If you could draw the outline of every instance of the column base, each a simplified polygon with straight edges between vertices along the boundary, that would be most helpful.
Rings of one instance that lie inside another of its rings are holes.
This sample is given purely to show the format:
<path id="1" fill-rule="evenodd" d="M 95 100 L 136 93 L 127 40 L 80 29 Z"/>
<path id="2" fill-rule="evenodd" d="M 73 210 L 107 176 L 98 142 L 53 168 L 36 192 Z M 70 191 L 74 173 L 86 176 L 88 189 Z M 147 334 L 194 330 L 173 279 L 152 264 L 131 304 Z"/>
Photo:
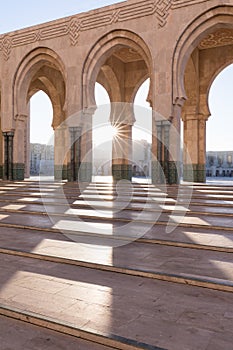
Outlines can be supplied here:
<path id="1" fill-rule="evenodd" d="M 25 168 L 25 164 L 23 163 L 14 163 L 12 169 L 12 174 L 13 180 L 24 180 Z"/>
<path id="2" fill-rule="evenodd" d="M 127 180 L 131 181 L 132 179 L 132 165 L 130 164 L 112 164 L 112 173 L 113 179 L 114 181 Z"/>
<path id="3" fill-rule="evenodd" d="M 67 167 L 66 165 L 60 166 L 62 165 L 54 165 L 54 179 L 59 181 L 64 180 L 68 179 L 67 178 Z"/>
<path id="4" fill-rule="evenodd" d="M 184 164 L 183 167 L 183 180 L 185 181 L 192 182 L 196 182 L 205 183 L 206 181 L 206 168 L 204 164 Z"/>
<path id="5" fill-rule="evenodd" d="M 156 161 L 152 161 L 151 167 L 152 171 L 152 183 L 155 184 L 179 184 L 180 180 L 179 170 L 180 168 L 180 162 L 170 161 L 167 163 Z"/>
<path id="6" fill-rule="evenodd" d="M 92 180 L 92 163 L 86 162 L 82 162 L 79 168 L 76 168 L 75 171 L 77 175 L 77 178 L 78 182 L 89 182 L 89 184 Z"/>
<path id="7" fill-rule="evenodd" d="M 175 184 L 179 184 L 180 182 L 180 168 L 181 164 L 180 162 L 170 161 L 169 160 L 168 167 L 168 178 L 167 180 L 169 185 Z"/>
<path id="8" fill-rule="evenodd" d="M 3 179 L 3 165 L 0 165 L 0 179 Z"/>
<path id="9" fill-rule="evenodd" d="M 151 174 L 152 184 L 164 184 L 166 183 L 166 179 L 165 176 L 164 171 L 159 161 L 152 161 L 151 164 Z"/>

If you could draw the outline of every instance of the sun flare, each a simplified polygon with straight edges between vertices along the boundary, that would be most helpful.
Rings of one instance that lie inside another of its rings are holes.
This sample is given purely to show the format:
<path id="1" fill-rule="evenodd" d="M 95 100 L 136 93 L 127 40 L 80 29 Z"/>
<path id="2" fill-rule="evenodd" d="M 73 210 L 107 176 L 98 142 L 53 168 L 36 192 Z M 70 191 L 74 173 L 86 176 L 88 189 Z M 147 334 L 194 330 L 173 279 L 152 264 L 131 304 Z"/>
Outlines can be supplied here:
<path id="1" fill-rule="evenodd" d="M 116 137 L 118 135 L 118 131 L 119 131 L 117 127 L 115 126 L 111 126 L 111 129 L 110 130 L 112 138 Z"/>

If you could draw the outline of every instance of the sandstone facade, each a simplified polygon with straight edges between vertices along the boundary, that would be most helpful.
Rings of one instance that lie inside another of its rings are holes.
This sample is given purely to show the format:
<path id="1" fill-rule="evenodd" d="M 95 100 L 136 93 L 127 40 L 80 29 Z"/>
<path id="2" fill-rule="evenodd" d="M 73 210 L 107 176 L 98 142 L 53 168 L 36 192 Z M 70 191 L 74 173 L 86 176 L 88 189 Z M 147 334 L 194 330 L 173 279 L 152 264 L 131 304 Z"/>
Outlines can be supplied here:
<path id="1" fill-rule="evenodd" d="M 96 107 L 94 89 L 96 81 L 102 84 L 108 92 L 111 102 L 120 102 L 133 103 L 136 93 L 143 81 L 150 77 L 150 85 L 148 100 L 153 110 L 153 141 L 152 178 L 153 182 L 161 181 L 161 170 L 165 175 L 166 181 L 170 183 L 179 183 L 180 144 L 178 135 L 180 131 L 180 119 L 184 121 L 184 141 L 188 152 L 184 152 L 184 179 L 205 182 L 205 155 L 206 123 L 210 115 L 208 103 L 208 93 L 212 82 L 219 72 L 233 61 L 233 0 L 129 0 L 125 2 L 9 33 L 0 36 L 0 87 L 1 119 L 0 154 L 1 178 L 12 180 L 22 179 L 29 175 L 29 101 L 35 92 L 42 90 L 50 97 L 53 107 L 53 127 L 56 131 L 55 136 L 55 173 L 57 178 L 76 180 L 81 165 L 80 180 L 90 181 L 92 140 L 91 129 L 92 117 Z M 130 142 L 134 120 L 132 111 L 118 111 L 122 117 L 115 122 L 111 112 L 112 122 L 118 123 L 123 130 L 122 142 L 125 151 L 118 156 L 117 146 L 113 145 L 116 154 L 112 166 L 115 178 L 131 178 L 130 149 Z M 82 116 L 73 125 L 65 122 L 71 116 L 82 111 Z M 64 153 L 64 148 L 70 150 Z"/>

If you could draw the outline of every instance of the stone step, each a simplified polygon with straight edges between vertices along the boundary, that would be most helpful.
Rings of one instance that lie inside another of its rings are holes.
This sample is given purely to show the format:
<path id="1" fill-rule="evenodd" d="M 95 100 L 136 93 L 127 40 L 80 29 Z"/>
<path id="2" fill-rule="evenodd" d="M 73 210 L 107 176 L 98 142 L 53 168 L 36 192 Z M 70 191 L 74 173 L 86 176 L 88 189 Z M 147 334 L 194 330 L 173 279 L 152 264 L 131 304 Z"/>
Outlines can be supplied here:
<path id="1" fill-rule="evenodd" d="M 128 215 L 140 212 L 142 211 L 151 215 L 151 213 L 159 213 L 167 214 L 176 213 L 177 215 L 185 213 L 186 216 L 197 215 L 201 216 L 205 215 L 223 218 L 233 218 L 233 210 L 232 206 L 227 209 L 225 208 L 202 206 L 198 205 L 198 209 L 191 204 L 191 206 L 187 207 L 178 204 L 168 205 L 147 205 L 143 206 L 140 204 L 131 205 L 121 210 L 122 202 L 117 202 L 108 206 L 106 203 L 99 202 L 101 203 L 91 202 L 88 204 L 84 202 L 77 203 L 68 205 L 71 210 L 66 214 L 67 208 L 64 203 L 59 205 L 56 203 L 46 204 L 46 213 L 42 203 L 25 204 L 27 205 L 19 204 L 19 201 L 12 203 L 12 201 L 8 201 L 8 205 L 4 202 L 0 201 L 0 212 L 12 213 L 16 212 L 19 213 L 35 215 L 49 213 L 47 214 L 69 216 L 76 213 L 80 215 L 90 212 L 96 212 L 100 217 L 99 210 L 104 218 L 107 213 L 115 214 L 124 213 Z"/>
<path id="2" fill-rule="evenodd" d="M 0 313 L 9 317 L 17 318 L 38 325 L 76 336 L 88 340 L 119 349 L 161 349 L 186 350 L 190 347 L 194 350 L 204 350 L 208 347 L 224 344 L 224 349 L 230 349 L 232 332 L 232 314 L 233 310 L 231 306 L 232 294 L 193 286 L 183 285 L 134 276 L 129 276 L 108 271 L 103 271 L 76 266 L 4 254 L 0 254 L 1 263 L 0 268 L 1 287 L 0 294 Z"/>
<path id="3" fill-rule="evenodd" d="M 68 334 L 73 332 L 62 332 L 62 327 L 55 323 L 49 324 L 39 318 L 35 318 L 31 321 L 30 317 L 23 310 L 19 310 L 8 308 L 4 308 L 3 305 L 0 309 L 0 342 L 1 350 L 5 349 L 19 350 L 19 349 L 26 350 L 32 350 L 36 349 L 51 350 L 65 349 L 74 350 L 80 349 L 81 350 L 113 350 L 114 348 L 98 344 L 94 342 L 85 340 Z M 41 325 L 43 322 L 43 328 Z"/>
<path id="4" fill-rule="evenodd" d="M 209 277 L 208 276 L 194 275 L 182 273 L 168 273 L 164 272 L 147 270 L 140 269 L 136 269 L 107 265 L 98 263 L 72 259 L 68 258 L 64 258 L 57 256 L 50 256 L 46 254 L 32 253 L 7 249 L 0 249 L 0 253 L 10 255 L 27 258 L 38 259 L 38 260 L 71 265 L 81 267 L 103 271 L 118 273 L 123 274 L 130 276 L 134 276 L 157 280 L 182 284 L 198 287 L 206 288 L 226 292 L 233 292 L 233 284 L 232 280 Z"/>
<path id="5" fill-rule="evenodd" d="M 233 286 L 233 265 L 232 256 L 233 248 L 232 187 L 193 185 L 193 196 L 187 209 L 182 207 L 188 203 L 190 188 L 183 186 L 160 186 L 159 191 L 150 186 L 134 184 L 135 195 L 131 198 L 126 185 L 116 204 L 120 206 L 130 203 L 130 208 L 115 212 L 111 208 L 113 201 L 110 195 L 116 188 L 110 184 L 86 184 L 85 197 L 79 197 L 80 191 L 76 184 L 63 184 L 72 212 L 64 210 L 64 203 L 58 189 L 59 184 L 19 183 L 4 183 L 8 190 L 0 196 L 0 314 L 35 324 L 80 338 L 85 342 L 91 340 L 91 345 L 122 349 L 140 349 L 205 350 L 213 347 L 231 349 L 233 338 L 232 324 L 233 312 L 231 305 Z M 177 191 L 183 192 L 178 196 L 181 201 L 177 203 Z M 224 207 L 219 206 L 224 198 Z M 102 198 L 96 193 L 103 193 Z M 46 209 L 41 205 L 46 203 Z"/>
<path id="6" fill-rule="evenodd" d="M 207 250 L 220 252 L 231 253 L 233 248 L 232 231 L 208 230 L 202 230 L 195 228 L 189 228 L 187 231 L 180 227 L 176 227 L 173 232 L 167 233 L 166 231 L 166 227 L 162 225 L 158 225 L 153 227 L 148 230 L 145 235 L 140 235 L 140 227 L 136 226 L 137 230 L 133 239 L 140 243 L 155 244 L 160 245 Z M 27 249 L 34 249 L 34 245 L 40 243 L 43 239 L 54 240 L 70 240 L 66 235 L 58 230 L 54 230 L 38 228 L 33 228 L 16 225 L 11 225 L 1 226 L 0 224 L 1 229 L 0 242 L 0 247 L 5 248 L 13 247 L 12 248 L 20 249 L 27 247 Z M 100 241 L 104 236 L 92 233 L 85 233 L 85 237 L 93 238 Z M 83 237 L 84 233 L 80 232 L 76 232 L 77 237 L 79 233 L 80 241 Z M 119 237 L 118 238 L 123 240 L 125 237 Z M 108 237 L 110 244 L 112 239 Z"/>
<path id="7" fill-rule="evenodd" d="M 167 350 L 162 348 L 139 342 L 138 341 L 123 337 L 105 333 L 95 330 L 90 330 L 83 327 L 77 327 L 71 323 L 58 321 L 47 316 L 38 314 L 33 312 L 28 312 L 24 310 L 2 305 L 0 303 L 0 315 L 16 320 L 19 322 L 26 322 L 27 326 L 30 325 L 39 327 L 43 337 L 42 339 L 43 343 L 47 343 L 44 338 L 45 336 L 44 332 L 58 332 L 61 338 L 61 334 L 68 336 L 76 337 L 71 339 L 66 339 L 67 343 L 66 346 L 70 349 L 77 349 L 77 346 L 82 346 L 82 350 L 86 348 L 88 350 L 92 349 L 101 350 L 111 350 L 115 349 L 124 350 Z M 16 346 L 19 346 L 18 341 Z M 72 346 L 72 342 L 73 344 L 75 347 Z"/>
<path id="8" fill-rule="evenodd" d="M 0 213 L 1 225 L 16 224 L 20 223 L 21 226 L 28 227 L 37 227 L 59 229 L 70 231 L 83 231 L 79 226 L 80 223 L 96 221 L 101 224 L 105 222 L 112 225 L 118 222 L 123 224 L 129 222 L 136 225 L 142 223 L 150 227 L 154 225 L 165 225 L 173 230 L 173 227 L 179 226 L 184 227 L 194 227 L 233 231 L 233 217 L 222 215 L 208 215 L 208 213 L 204 213 L 201 215 L 196 215 L 194 211 L 187 215 L 185 210 L 180 214 L 175 212 L 163 213 L 161 208 L 161 216 L 159 211 L 155 212 L 140 211 L 121 211 L 115 212 L 111 210 L 81 209 L 69 209 L 68 205 L 66 208 L 65 206 L 66 213 L 62 213 L 65 211 L 60 209 L 61 213 L 51 212 L 50 213 L 38 211 L 28 211 L 9 209 L 0 209 Z"/>
<path id="9" fill-rule="evenodd" d="M 106 245 L 106 241 L 95 242 L 100 245 L 94 248 L 94 241 L 87 241 L 86 236 L 80 237 L 79 241 L 84 243 L 77 243 L 66 241 L 51 241 L 45 240 L 33 249 L 26 249 L 20 243 L 16 244 L 14 249 L 6 246 L 0 249 L 1 254 L 7 254 L 21 257 L 22 256 L 42 260 L 62 263 L 106 271 L 121 273 L 133 276 L 139 276 L 171 282 L 186 284 L 213 289 L 225 291 L 233 291 L 233 264 L 231 254 L 219 252 L 206 251 L 204 256 L 203 252 L 196 249 L 190 249 L 173 246 L 164 246 L 133 243 L 120 247 L 114 249 L 101 246 L 102 243 Z M 113 254 L 114 259 L 112 260 L 111 254 Z"/>

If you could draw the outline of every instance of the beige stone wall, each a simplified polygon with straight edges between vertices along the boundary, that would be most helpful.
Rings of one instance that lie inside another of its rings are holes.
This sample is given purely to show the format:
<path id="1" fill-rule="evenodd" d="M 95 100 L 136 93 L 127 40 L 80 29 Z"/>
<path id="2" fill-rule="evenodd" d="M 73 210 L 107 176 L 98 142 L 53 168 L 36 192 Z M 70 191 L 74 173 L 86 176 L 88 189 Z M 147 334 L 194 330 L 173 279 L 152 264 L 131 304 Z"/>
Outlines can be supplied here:
<path id="1" fill-rule="evenodd" d="M 47 93 L 51 99 L 54 111 L 53 126 L 57 127 L 63 120 L 85 108 L 93 107 L 95 103 L 93 90 L 95 81 L 99 81 L 108 91 L 112 101 L 132 102 L 137 90 L 145 78 L 150 77 L 151 84 L 148 99 L 154 109 L 167 119 L 173 117 L 174 126 L 179 130 L 179 121 L 183 109 L 183 118 L 189 114 L 189 120 L 195 120 L 186 125 L 186 139 L 191 153 L 198 153 L 191 156 L 191 163 L 204 163 L 205 137 L 201 132 L 198 120 L 206 120 L 208 116 L 208 106 L 206 102 L 211 81 L 222 68 L 232 62 L 233 40 L 232 30 L 233 26 L 233 0 L 159 0 L 129 0 L 122 3 L 9 33 L 0 36 L 0 67 L 1 121 L 2 131 L 15 131 L 15 140 L 14 147 L 22 148 L 22 139 L 19 135 L 23 129 L 21 119 L 28 117 L 28 102 L 33 93 L 41 89 Z M 25 161 L 20 152 L 14 151 L 14 162 L 19 163 Z M 196 132 L 190 137 L 190 128 L 194 128 Z M 190 118 L 191 112 L 194 116 Z"/>

